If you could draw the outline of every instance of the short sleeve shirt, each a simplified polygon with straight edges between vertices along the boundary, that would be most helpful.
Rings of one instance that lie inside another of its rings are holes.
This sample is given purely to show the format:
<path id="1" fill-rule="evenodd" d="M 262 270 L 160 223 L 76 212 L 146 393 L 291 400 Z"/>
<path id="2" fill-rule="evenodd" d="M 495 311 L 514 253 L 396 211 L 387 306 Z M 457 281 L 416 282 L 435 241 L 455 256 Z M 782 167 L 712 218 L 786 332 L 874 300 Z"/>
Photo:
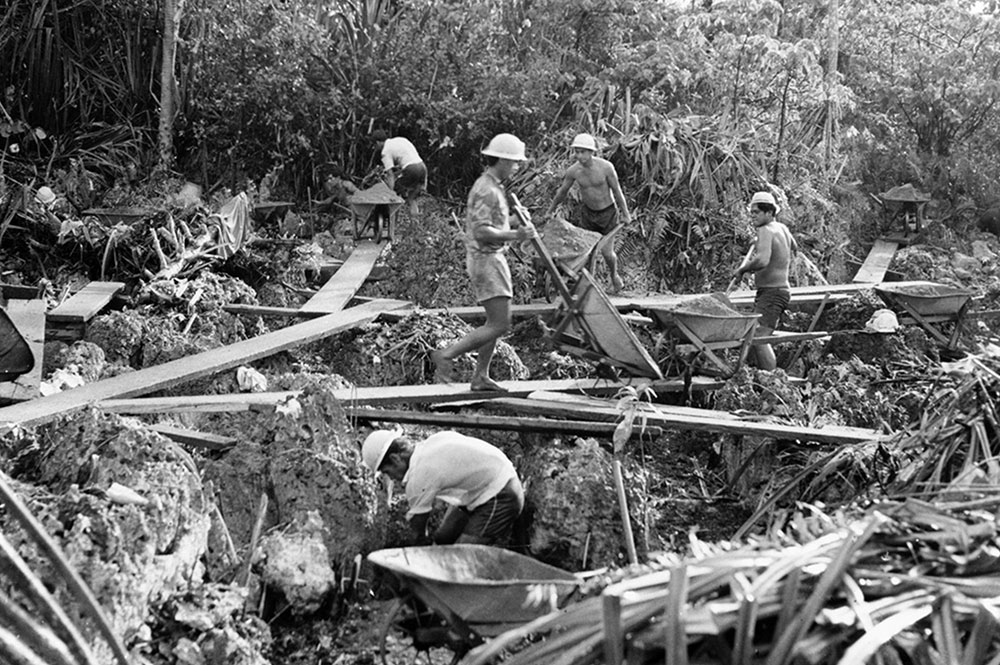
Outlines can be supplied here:
<path id="1" fill-rule="evenodd" d="M 475 230 L 482 225 L 490 226 L 502 231 L 510 231 L 509 210 L 505 192 L 501 184 L 488 172 L 484 172 L 475 182 L 468 196 L 466 217 L 467 227 L 466 247 L 469 251 L 481 253 L 494 253 L 505 250 L 507 242 L 486 243 L 475 239 Z"/>
<path id="2" fill-rule="evenodd" d="M 444 431 L 433 435 L 415 446 L 410 460 L 409 469 L 403 481 L 409 506 L 407 517 L 430 512 L 436 499 L 444 502 L 473 510 L 498 494 L 511 479 L 516 477 L 514 466 L 502 451 L 487 442 L 452 431 Z"/>
<path id="3" fill-rule="evenodd" d="M 403 137 L 395 137 L 385 140 L 381 153 L 381 157 L 382 163 L 385 168 L 390 170 L 396 167 L 404 168 L 412 164 L 422 163 L 422 160 L 413 144 L 407 139 Z"/>

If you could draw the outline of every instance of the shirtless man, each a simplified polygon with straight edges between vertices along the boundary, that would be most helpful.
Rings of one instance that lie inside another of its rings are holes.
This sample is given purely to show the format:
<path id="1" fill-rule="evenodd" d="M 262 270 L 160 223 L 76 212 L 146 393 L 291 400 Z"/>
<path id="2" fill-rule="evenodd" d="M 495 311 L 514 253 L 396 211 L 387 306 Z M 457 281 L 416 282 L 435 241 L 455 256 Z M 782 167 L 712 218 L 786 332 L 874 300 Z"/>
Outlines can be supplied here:
<path id="1" fill-rule="evenodd" d="M 566 172 L 562 182 L 545 216 L 550 216 L 566 198 L 573 183 L 577 184 L 582 205 L 579 227 L 598 232 L 606 236 L 618 227 L 619 223 L 628 224 L 632 220 L 614 167 L 609 161 L 596 156 L 597 146 L 595 139 L 590 134 L 578 134 L 571 145 L 576 161 Z M 623 282 L 618 272 L 618 258 L 612 241 L 604 246 L 602 253 L 610 274 L 613 292 L 618 293 L 623 287 Z"/>
<path id="2" fill-rule="evenodd" d="M 753 252 L 739 267 L 736 272 L 737 282 L 745 272 L 754 272 L 756 291 L 754 311 L 761 314 L 755 335 L 759 337 L 771 335 L 777 326 L 784 311 L 790 301 L 789 266 L 792 254 L 797 251 L 797 244 L 786 225 L 776 220 L 776 216 L 780 209 L 770 192 L 758 192 L 753 195 L 749 207 L 757 233 L 756 245 Z M 770 344 L 751 346 L 750 355 L 754 365 L 761 369 L 772 370 L 776 368 L 776 357 Z"/>

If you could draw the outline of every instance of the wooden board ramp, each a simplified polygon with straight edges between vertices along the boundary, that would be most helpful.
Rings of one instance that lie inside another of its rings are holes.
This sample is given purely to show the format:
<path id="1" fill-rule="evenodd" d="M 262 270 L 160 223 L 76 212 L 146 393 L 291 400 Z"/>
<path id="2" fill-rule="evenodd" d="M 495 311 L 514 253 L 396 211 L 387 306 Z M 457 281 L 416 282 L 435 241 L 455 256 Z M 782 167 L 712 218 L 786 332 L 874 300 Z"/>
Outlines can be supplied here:
<path id="1" fill-rule="evenodd" d="M 602 379 L 568 379 L 543 381 L 500 381 L 509 393 L 487 393 L 470 391 L 467 384 L 425 384 L 404 386 L 362 387 L 334 390 L 334 396 L 343 403 L 358 406 L 387 406 L 401 404 L 470 404 L 482 402 L 493 396 L 526 396 L 540 390 L 614 396 L 621 388 L 648 386 L 658 393 L 679 392 L 685 389 L 683 381 L 671 380 L 649 382 L 643 379 L 628 379 L 620 381 L 610 381 Z M 252 410 L 269 409 L 298 395 L 301 391 L 276 391 L 274 392 L 111 399 L 102 400 L 96 405 L 104 411 L 125 414 L 142 414 L 200 412 L 236 412 Z M 715 390 L 725 385 L 724 381 L 703 377 L 692 377 L 691 390 Z"/>
<path id="2" fill-rule="evenodd" d="M 744 435 L 764 436 L 779 439 L 835 444 L 854 444 L 883 439 L 887 436 L 869 429 L 837 426 L 825 426 L 821 428 L 746 420 L 729 412 L 654 404 L 642 406 L 636 421 L 642 418 L 648 424 L 669 428 Z M 530 415 L 611 421 L 621 419 L 621 414 L 614 403 L 587 397 L 577 397 L 540 393 L 527 398 L 502 398 L 493 400 L 489 403 L 522 416 Z"/>
<path id="3" fill-rule="evenodd" d="M 817 306 L 825 300 L 830 304 L 846 300 L 861 292 L 872 289 L 874 285 L 867 283 L 844 284 L 791 287 L 790 308 L 809 308 Z M 618 310 L 627 312 L 646 310 L 650 308 L 666 308 L 675 307 L 686 300 L 702 297 L 709 294 L 664 294 L 643 296 L 609 296 L 610 303 Z M 480 306 L 441 308 L 421 308 L 420 311 L 429 314 L 451 314 L 468 322 L 476 322 L 485 319 L 484 309 Z M 512 317 L 519 318 L 548 315 L 555 311 L 556 305 L 552 303 L 531 303 L 511 306 Z M 733 307 L 741 309 L 752 308 L 756 290 L 739 290 L 728 295 Z M 397 320 L 413 314 L 418 308 L 412 307 L 388 312 L 382 317 L 387 320 Z M 910 285 L 927 284 L 927 281 L 892 282 L 895 285 Z"/>
<path id="4" fill-rule="evenodd" d="M 371 272 L 387 243 L 376 243 L 369 241 L 359 241 L 354 250 L 341 267 L 324 285 L 321 289 L 299 309 L 304 313 L 329 313 L 341 311 L 360 289 Z"/>
<path id="5" fill-rule="evenodd" d="M 868 255 L 852 281 L 858 283 L 864 283 L 873 284 L 882 282 L 894 256 L 899 247 L 899 243 L 883 239 L 877 239 L 873 245 Z"/>
<path id="6" fill-rule="evenodd" d="M 582 420 L 570 420 L 514 416 L 503 416 L 463 413 L 433 413 L 409 410 L 350 406 L 345 409 L 350 418 L 367 422 L 378 422 L 432 425 L 438 427 L 451 427 L 478 428 L 505 431 L 538 432 L 612 438 L 617 427 L 616 423 Z M 655 426 L 643 428 L 636 426 L 632 436 L 659 437 L 663 432 L 662 428 Z"/>
<path id="7" fill-rule="evenodd" d="M 44 300 L 35 299 L 31 300 L 9 300 L 5 310 L 12 323 L 27 343 L 34 359 L 34 364 L 31 370 L 12 381 L 0 383 L 0 400 L 7 402 L 22 402 L 38 398 L 43 368 L 43 360 L 46 320 L 46 304 Z"/>
<path id="8" fill-rule="evenodd" d="M 82 338 L 85 333 L 87 323 L 108 305 L 111 301 L 126 285 L 121 282 L 107 282 L 95 281 L 88 284 L 48 312 L 46 319 L 52 337 L 73 340 Z"/>
<path id="9" fill-rule="evenodd" d="M 360 306 L 296 324 L 292 326 L 233 344 L 133 372 L 101 380 L 84 386 L 14 405 L 0 408 L 0 432 L 44 423 L 102 400 L 137 396 L 158 391 L 244 364 L 304 344 L 326 338 L 343 331 L 372 321 L 385 309 L 378 300 Z"/>

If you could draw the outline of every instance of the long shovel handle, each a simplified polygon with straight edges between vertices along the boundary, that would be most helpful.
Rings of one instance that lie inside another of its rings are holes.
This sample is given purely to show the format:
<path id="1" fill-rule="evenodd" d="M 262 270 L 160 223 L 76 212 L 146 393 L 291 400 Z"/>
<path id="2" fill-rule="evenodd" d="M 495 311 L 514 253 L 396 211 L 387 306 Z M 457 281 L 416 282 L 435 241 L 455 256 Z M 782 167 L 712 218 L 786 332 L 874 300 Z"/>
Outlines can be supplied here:
<path id="1" fill-rule="evenodd" d="M 739 276 L 734 276 L 731 280 L 725 292 L 726 296 L 730 294 L 736 285 L 739 279 Z M 755 246 L 752 245 L 743 258 L 741 262 L 741 266 L 752 254 Z"/>
<path id="2" fill-rule="evenodd" d="M 573 297 L 560 272 L 547 248 L 542 241 L 540 237 L 536 234 L 531 240 L 533 248 L 541 259 L 553 282 L 568 307 L 572 305 Z M 516 195 L 511 192 L 507 194 L 514 205 L 514 211 L 521 223 L 525 225 L 530 224 L 527 214 L 527 210 L 521 204 Z"/>

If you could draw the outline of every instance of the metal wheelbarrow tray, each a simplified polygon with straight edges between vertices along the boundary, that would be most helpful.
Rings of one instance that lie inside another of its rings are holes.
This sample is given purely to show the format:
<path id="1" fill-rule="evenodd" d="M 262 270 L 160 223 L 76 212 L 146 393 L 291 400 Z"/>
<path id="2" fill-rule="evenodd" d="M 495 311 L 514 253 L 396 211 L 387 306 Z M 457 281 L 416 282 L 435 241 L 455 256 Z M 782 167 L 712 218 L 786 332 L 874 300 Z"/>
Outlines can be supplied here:
<path id="1" fill-rule="evenodd" d="M 958 314 L 969 302 L 974 294 L 970 291 L 956 287 L 928 282 L 924 284 L 914 284 L 897 286 L 885 283 L 875 288 L 876 291 L 888 305 L 904 306 L 923 316 L 952 315 Z"/>
<path id="2" fill-rule="evenodd" d="M 417 652 L 426 651 L 430 662 L 432 649 L 447 649 L 453 653 L 453 665 L 467 652 L 487 639 L 523 625 L 552 611 L 552 601 L 558 607 L 562 607 L 579 588 L 581 581 L 576 575 L 508 550 L 482 545 L 456 545 L 384 549 L 369 553 L 368 561 L 388 571 L 398 584 L 397 597 L 383 624 L 380 648 L 383 665 L 389 665 L 387 645 L 389 633 L 397 632 L 407 635 Z"/>
<path id="3" fill-rule="evenodd" d="M 946 349 L 953 350 L 957 348 L 959 338 L 961 334 L 963 318 L 973 295 L 972 291 L 946 285 L 927 282 L 918 284 L 902 285 L 882 284 L 874 289 L 890 308 L 907 313 L 933 337 L 943 344 Z M 954 328 L 949 336 L 936 326 L 945 322 L 955 322 Z"/>
<path id="4" fill-rule="evenodd" d="M 689 341 L 691 346 L 678 344 L 677 351 L 686 373 L 693 372 L 694 358 L 701 353 L 727 378 L 739 370 L 747 355 L 760 314 L 745 314 L 732 309 L 720 294 L 687 298 L 670 307 L 647 309 L 650 315 L 669 336 Z M 714 352 L 718 350 L 739 347 L 738 361 L 733 366 Z M 687 352 L 692 345 L 695 353 Z M 683 356 L 694 356 L 686 361 Z"/>

